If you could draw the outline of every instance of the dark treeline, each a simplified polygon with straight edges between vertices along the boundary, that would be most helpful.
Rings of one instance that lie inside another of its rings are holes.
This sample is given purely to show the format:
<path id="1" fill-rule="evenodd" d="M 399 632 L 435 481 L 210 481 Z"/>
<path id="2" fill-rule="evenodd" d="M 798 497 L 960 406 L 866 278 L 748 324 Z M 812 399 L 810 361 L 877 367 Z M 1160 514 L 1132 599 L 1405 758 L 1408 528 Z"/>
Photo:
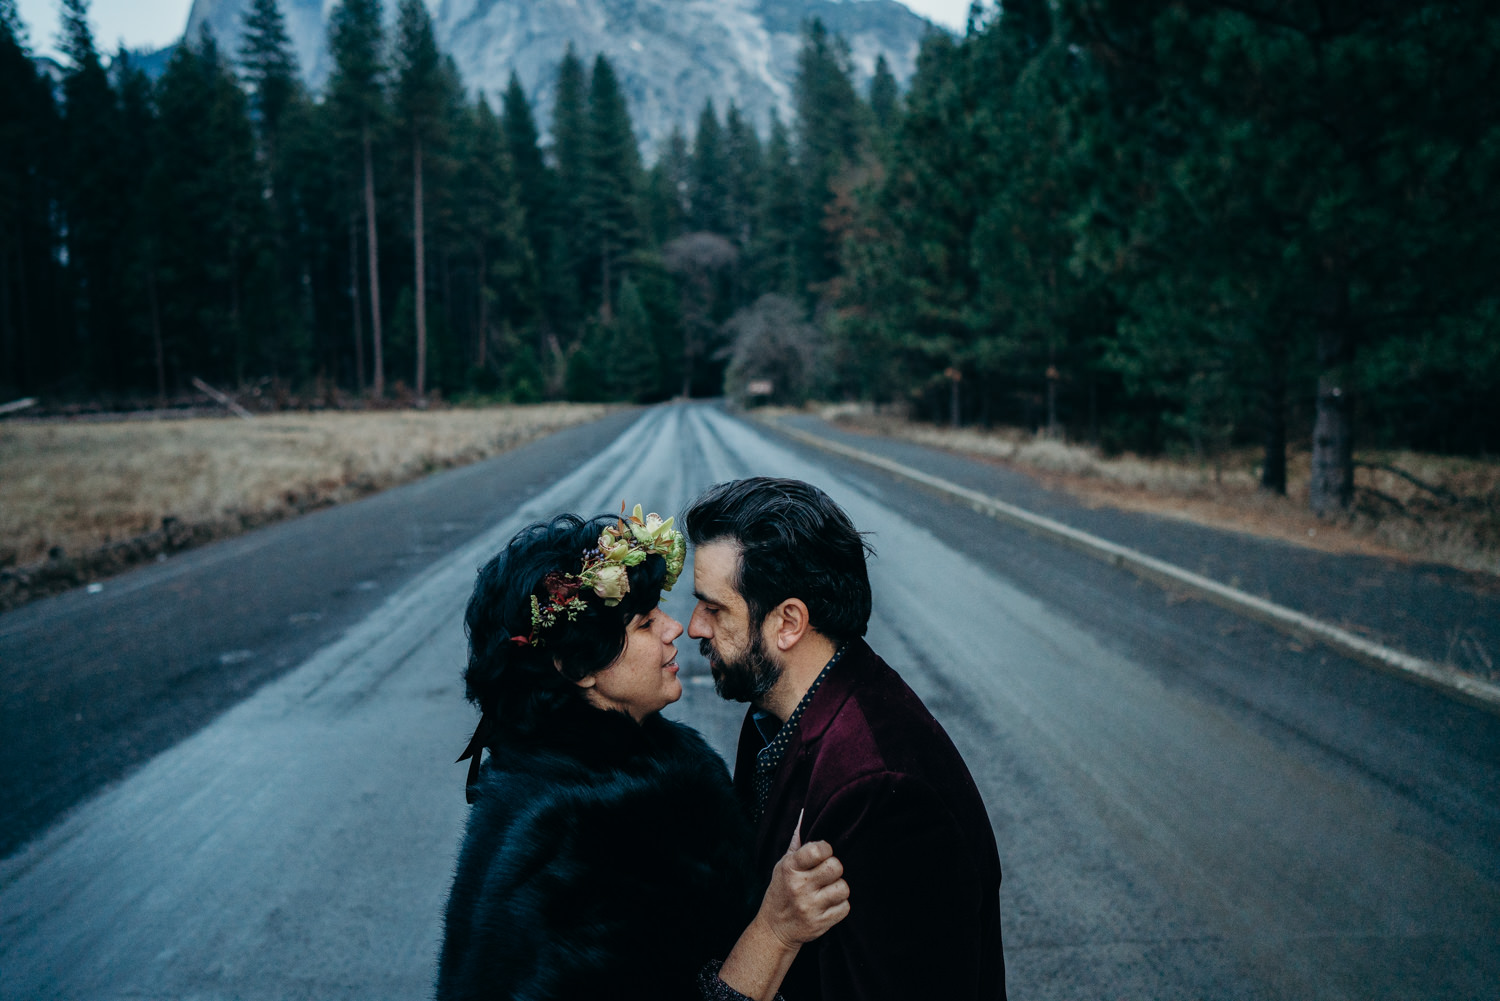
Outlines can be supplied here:
<path id="1" fill-rule="evenodd" d="M 1006 0 L 1000 16 L 975 5 L 966 39 L 930 38 L 893 135 L 856 182 L 835 320 L 857 393 L 878 398 L 913 394 L 931 415 L 1050 428 L 1116 448 L 1188 447 L 1208 456 L 1234 444 L 1263 444 L 1262 485 L 1284 493 L 1288 444 L 1311 444 L 1311 505 L 1321 513 L 1346 508 L 1353 494 L 1353 442 L 1481 453 L 1500 446 L 1500 229 L 1500 12 L 1484 2 L 1216 0 Z"/>
<path id="2" fill-rule="evenodd" d="M 330 13 L 328 41 L 335 68 L 320 95 L 304 89 L 277 0 L 252 0 L 239 52 L 223 52 L 209 34 L 176 46 L 159 80 L 149 80 L 123 51 L 104 64 L 89 31 L 87 0 L 64 0 L 65 65 L 56 83 L 32 61 L 12 0 L 0 0 L 3 160 L 0 166 L 0 393 L 129 405 L 190 397 L 194 378 L 242 390 L 254 385 L 303 400 L 473 395 L 491 399 L 651 400 L 723 392 L 731 314 L 773 292 L 760 311 L 775 317 L 807 315 L 809 281 L 826 281 L 838 268 L 838 245 L 822 225 L 819 192 L 858 153 L 861 112 L 841 49 L 819 26 L 809 26 L 806 88 L 839 87 L 841 131 L 829 145 L 816 127 L 794 134 L 774 120 L 765 140 L 735 107 L 704 106 L 691 143 L 678 131 L 649 170 L 642 162 L 626 103 L 609 61 L 561 53 L 556 102 L 547 143 L 516 78 L 497 100 L 469 95 L 452 61 L 440 51 L 422 0 L 400 0 L 393 32 L 385 32 L 380 0 L 343 0 Z M 814 389 L 800 369 L 781 385 Z"/>
<path id="3" fill-rule="evenodd" d="M 768 379 L 782 401 L 820 396 L 903 402 L 935 420 L 1019 424 L 1125 449 L 1187 448 L 1206 456 L 1252 441 L 1264 445 L 1263 484 L 1284 492 L 1288 447 L 1312 445 L 1314 507 L 1344 508 L 1352 495 L 1353 442 L 1475 453 L 1494 450 L 1500 427 L 1500 299 L 1494 279 L 1500 168 L 1500 17 L 1480 2 L 1295 4 L 1268 0 L 1010 0 L 1001 12 L 976 4 L 965 38 L 930 35 L 905 95 L 882 63 L 861 95 L 847 47 L 815 21 L 805 28 L 791 120 L 760 132 L 734 107 L 705 106 L 689 138 L 678 131 L 643 165 L 619 83 L 607 59 L 562 55 L 548 143 L 517 80 L 492 104 L 470 94 L 437 44 L 422 0 L 402 0 L 389 38 L 378 0 L 341 0 L 329 19 L 334 71 L 322 94 L 305 92 L 275 0 L 254 0 L 240 52 L 223 53 L 208 36 L 181 44 L 153 83 L 121 53 L 104 65 L 88 30 L 86 0 L 63 0 L 66 65 L 58 83 L 36 69 L 11 0 L 0 3 L 0 392 L 78 400 L 172 398 L 194 379 L 308 395 L 654 400 L 731 391 Z"/>

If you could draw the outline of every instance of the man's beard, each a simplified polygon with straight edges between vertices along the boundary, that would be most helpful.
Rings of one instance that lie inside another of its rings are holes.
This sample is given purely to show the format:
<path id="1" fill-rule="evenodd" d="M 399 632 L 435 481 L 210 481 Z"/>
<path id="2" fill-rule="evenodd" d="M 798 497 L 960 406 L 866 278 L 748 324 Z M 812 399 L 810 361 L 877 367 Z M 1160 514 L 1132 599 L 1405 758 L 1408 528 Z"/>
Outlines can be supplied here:
<path id="1" fill-rule="evenodd" d="M 700 640 L 700 650 L 709 662 L 717 694 L 727 700 L 759 704 L 781 678 L 782 667 L 767 655 L 758 630 L 751 630 L 749 648 L 740 656 L 732 661 L 721 659 L 709 639 Z"/>

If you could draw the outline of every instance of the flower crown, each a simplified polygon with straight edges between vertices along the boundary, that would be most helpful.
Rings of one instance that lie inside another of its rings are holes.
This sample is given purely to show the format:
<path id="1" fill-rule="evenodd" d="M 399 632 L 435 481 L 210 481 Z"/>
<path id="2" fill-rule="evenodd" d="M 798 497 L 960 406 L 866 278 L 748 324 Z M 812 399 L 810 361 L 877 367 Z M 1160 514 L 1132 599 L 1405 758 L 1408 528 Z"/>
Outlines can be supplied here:
<path id="1" fill-rule="evenodd" d="M 651 555 L 662 556 L 667 564 L 663 590 L 670 591 L 682 572 L 686 551 L 686 543 L 681 533 L 673 529 L 673 518 L 662 519 L 655 513 L 644 515 L 638 503 L 629 517 L 625 517 L 623 502 L 620 519 L 612 526 L 604 527 L 596 547 L 584 551 L 582 565 L 578 574 L 552 572 L 543 581 L 547 594 L 546 604 L 534 593 L 531 597 L 531 631 L 529 635 L 512 637 L 512 642 L 533 646 L 543 646 L 542 631 L 555 625 L 561 617 L 573 622 L 588 607 L 580 593 L 590 588 L 609 607 L 616 606 L 629 591 L 628 568 L 638 565 Z"/>

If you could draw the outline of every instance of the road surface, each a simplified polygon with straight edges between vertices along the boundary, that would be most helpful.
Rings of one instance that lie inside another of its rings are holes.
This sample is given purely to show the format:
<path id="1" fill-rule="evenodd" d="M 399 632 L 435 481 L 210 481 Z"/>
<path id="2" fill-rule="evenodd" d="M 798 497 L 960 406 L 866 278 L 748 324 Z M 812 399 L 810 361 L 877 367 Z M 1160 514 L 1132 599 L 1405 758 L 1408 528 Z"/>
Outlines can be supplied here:
<path id="1" fill-rule="evenodd" d="M 464 766 L 453 764 L 476 719 L 461 697 L 461 610 L 477 566 L 523 524 L 561 510 L 612 511 L 624 500 L 674 514 L 708 483 L 758 472 L 807 478 L 825 487 L 874 541 L 872 645 L 902 673 L 953 735 L 986 797 L 1006 873 L 1002 894 L 1010 991 L 1014 998 L 1495 998 L 1500 982 L 1500 720 L 1158 589 L 856 466 L 803 450 L 705 405 L 650 409 L 609 444 L 455 548 L 451 546 L 296 666 L 78 806 L 0 863 L 0 998 L 415 998 L 429 994 L 442 905 L 464 815 Z M 741 709 L 717 700 L 694 644 L 680 643 L 686 697 L 671 710 L 729 754 Z M 692 606 L 682 585 L 665 608 L 682 619 Z"/>

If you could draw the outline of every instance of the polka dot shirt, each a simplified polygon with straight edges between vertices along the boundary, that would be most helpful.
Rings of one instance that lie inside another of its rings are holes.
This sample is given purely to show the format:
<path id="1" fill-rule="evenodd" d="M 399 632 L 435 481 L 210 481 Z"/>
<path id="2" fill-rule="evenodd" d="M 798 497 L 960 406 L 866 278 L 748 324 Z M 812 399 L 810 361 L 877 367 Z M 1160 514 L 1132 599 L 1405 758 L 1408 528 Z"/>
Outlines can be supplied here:
<path id="1" fill-rule="evenodd" d="M 752 719 L 766 746 L 757 752 L 753 788 L 755 798 L 754 821 L 758 823 L 766 808 L 774 776 L 784 757 L 802 716 L 824 679 L 841 658 L 844 651 L 842 646 L 823 668 L 783 725 L 777 726 L 775 716 L 760 709 L 753 714 Z"/>

